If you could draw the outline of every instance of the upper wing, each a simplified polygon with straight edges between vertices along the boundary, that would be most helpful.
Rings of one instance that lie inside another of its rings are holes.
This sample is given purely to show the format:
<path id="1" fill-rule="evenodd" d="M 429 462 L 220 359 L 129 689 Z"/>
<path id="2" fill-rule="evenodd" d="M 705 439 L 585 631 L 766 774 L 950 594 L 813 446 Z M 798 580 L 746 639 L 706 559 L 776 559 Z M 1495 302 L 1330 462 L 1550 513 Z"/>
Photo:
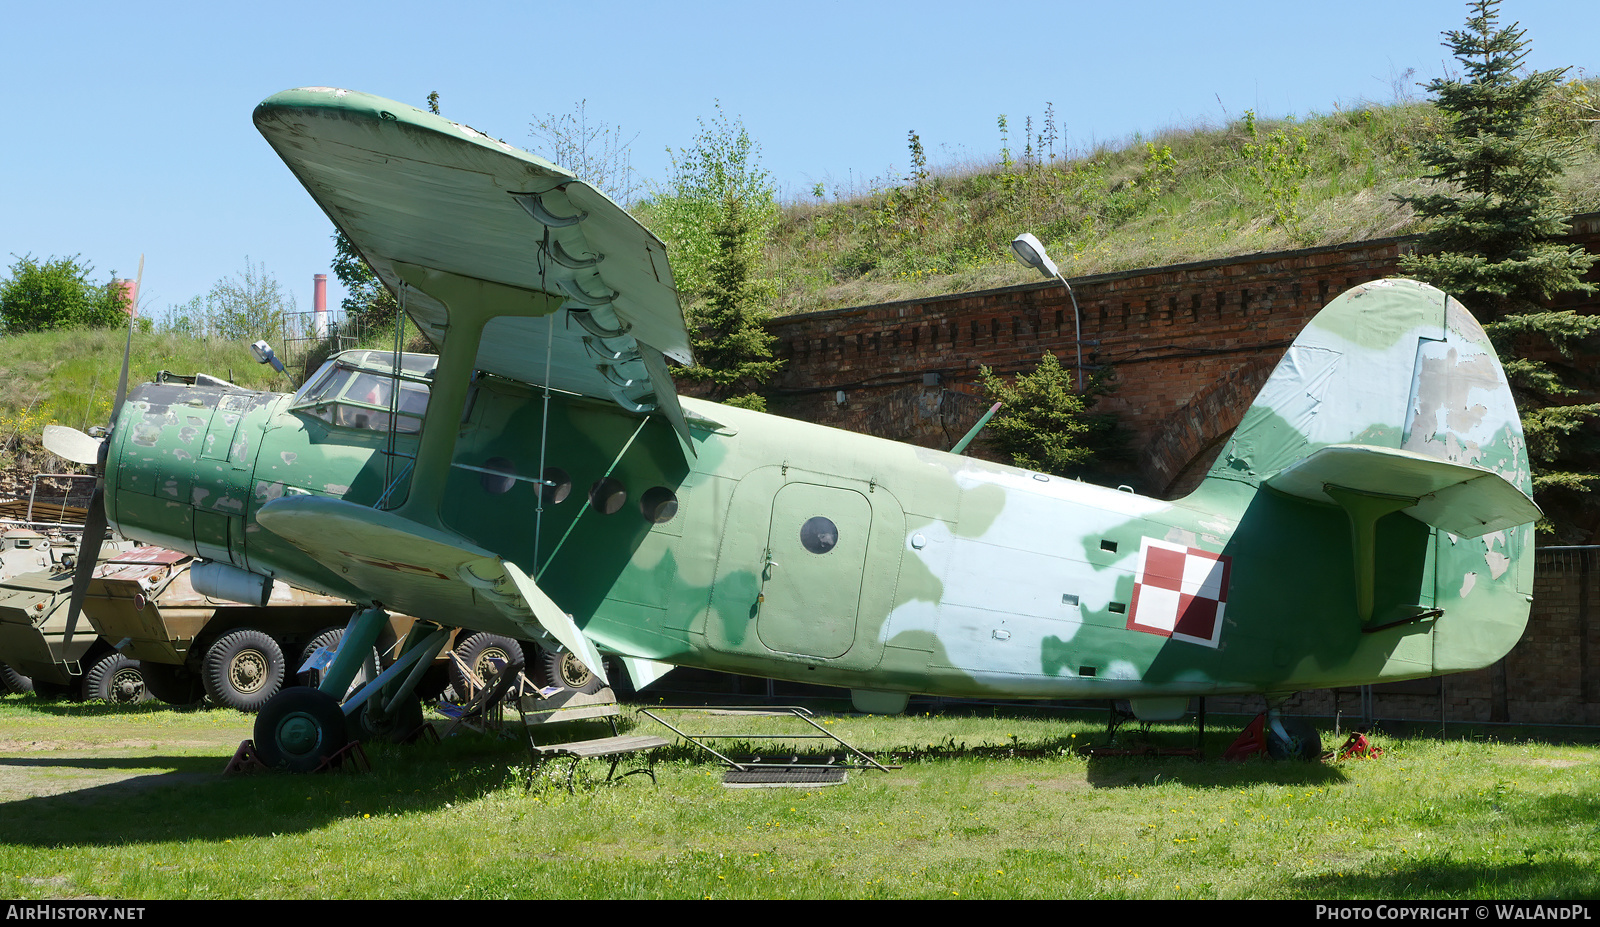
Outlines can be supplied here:
<path id="1" fill-rule="evenodd" d="M 253 119 L 259 130 L 387 287 L 401 296 L 405 311 L 438 346 L 450 337 L 445 304 L 402 281 L 430 269 L 564 299 L 554 317 L 500 317 L 485 330 L 477 360 L 479 370 L 588 396 L 611 399 L 633 412 L 661 411 L 687 439 L 682 413 L 662 356 L 691 364 L 689 338 L 662 243 L 615 203 L 561 167 L 471 129 L 407 105 L 366 94 L 332 88 L 302 88 L 273 95 L 256 108 Z"/>

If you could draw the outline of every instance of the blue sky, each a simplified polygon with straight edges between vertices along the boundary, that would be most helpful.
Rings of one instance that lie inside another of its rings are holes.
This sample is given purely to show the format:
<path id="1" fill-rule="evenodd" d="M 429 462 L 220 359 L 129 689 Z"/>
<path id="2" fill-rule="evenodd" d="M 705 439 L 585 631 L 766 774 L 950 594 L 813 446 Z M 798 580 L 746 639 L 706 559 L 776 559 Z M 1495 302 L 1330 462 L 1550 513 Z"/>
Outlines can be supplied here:
<path id="1" fill-rule="evenodd" d="M 144 312 L 182 303 L 252 263 L 263 265 L 309 310 L 312 274 L 330 273 L 330 303 L 343 296 L 330 272 L 332 227 L 251 125 L 251 108 L 274 91 L 305 85 L 340 85 L 421 106 L 436 89 L 446 116 L 535 151 L 528 123 L 586 100 L 587 114 L 631 136 L 634 166 L 647 182 L 668 179 L 667 148 L 686 146 L 717 105 L 741 119 L 762 149 L 762 162 L 788 197 L 805 196 L 819 181 L 832 191 L 907 171 L 907 130 L 917 130 L 934 164 L 993 160 L 1000 146 L 996 116 L 1008 115 L 1015 149 L 1026 115 L 1039 119 L 1051 101 L 1069 148 L 1237 117 L 1247 108 L 1272 117 L 1391 99 L 1403 72 L 1415 68 L 1407 89 L 1452 65 L 1440 33 L 1465 23 L 1465 0 L 1347 0 L 1343 4 L 1266 2 L 956 2 L 670 3 L 239 3 L 10 3 L 0 9 L 7 44 L 0 71 L 12 114 L 0 130 L 0 258 L 81 254 L 103 279 L 111 270 L 130 278 L 145 254 Z M 1528 66 L 1600 73 L 1600 4 L 1589 0 L 1505 0 L 1501 20 L 1521 22 L 1532 48 Z"/>

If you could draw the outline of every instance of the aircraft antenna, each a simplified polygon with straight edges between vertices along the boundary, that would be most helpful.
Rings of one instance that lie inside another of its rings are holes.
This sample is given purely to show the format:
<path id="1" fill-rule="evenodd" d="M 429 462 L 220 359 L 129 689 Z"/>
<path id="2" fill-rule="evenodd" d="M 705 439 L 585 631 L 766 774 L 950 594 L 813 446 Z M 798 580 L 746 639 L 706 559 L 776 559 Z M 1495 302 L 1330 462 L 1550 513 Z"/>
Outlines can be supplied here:
<path id="1" fill-rule="evenodd" d="M 400 387 L 401 352 L 405 313 L 405 295 L 409 285 L 402 281 L 399 289 L 395 327 L 395 343 L 392 361 L 387 438 L 384 485 L 392 488 L 392 470 L 396 452 L 396 447 L 398 400 Z"/>

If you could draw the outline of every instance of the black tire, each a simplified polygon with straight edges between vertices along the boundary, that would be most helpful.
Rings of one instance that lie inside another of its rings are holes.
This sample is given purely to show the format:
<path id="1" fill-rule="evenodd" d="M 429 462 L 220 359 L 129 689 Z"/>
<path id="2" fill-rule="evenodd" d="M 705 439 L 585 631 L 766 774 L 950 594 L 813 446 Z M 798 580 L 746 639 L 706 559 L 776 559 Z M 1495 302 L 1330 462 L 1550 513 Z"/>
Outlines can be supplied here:
<path id="1" fill-rule="evenodd" d="M 537 658 L 535 679 L 541 687 L 559 686 L 587 694 L 599 691 L 604 685 L 577 656 L 569 651 L 558 653 L 540 647 Z"/>
<path id="2" fill-rule="evenodd" d="M 453 652 L 459 660 L 452 660 L 449 671 L 451 684 L 460 698 L 470 698 L 469 692 L 476 692 L 490 671 L 489 659 L 496 658 L 511 664 L 523 663 L 525 659 L 522 646 L 518 641 L 500 635 L 478 632 L 457 642 Z M 462 664 L 471 669 L 476 678 L 470 688 L 463 675 Z"/>
<path id="3" fill-rule="evenodd" d="M 381 697 L 381 693 L 366 701 L 354 716 L 346 721 L 351 736 L 362 741 L 402 743 L 422 726 L 424 718 L 421 700 L 414 695 L 405 699 L 388 715 L 380 717 L 375 714 L 375 704 Z"/>
<path id="4" fill-rule="evenodd" d="M 322 630 L 305 645 L 298 660 L 292 669 L 297 670 L 318 650 L 325 647 L 330 651 L 336 651 L 342 639 L 344 628 L 334 627 Z M 374 647 L 368 660 L 356 675 L 346 696 L 377 676 L 379 661 L 379 653 Z M 319 688 L 323 674 L 321 670 L 310 670 L 303 673 L 297 673 L 295 678 L 298 685 L 314 688 Z"/>
<path id="5" fill-rule="evenodd" d="M 281 691 L 267 701 L 258 712 L 254 728 L 254 744 L 258 759 L 270 768 L 301 772 L 312 772 L 326 759 L 341 750 L 349 741 L 345 717 L 337 701 L 331 696 L 309 687 L 292 687 Z"/>
<path id="6" fill-rule="evenodd" d="M 193 705 L 205 697 L 205 690 L 201 678 L 183 666 L 142 662 L 141 666 L 143 671 L 146 690 L 151 696 L 170 705 L 181 706 Z"/>
<path id="7" fill-rule="evenodd" d="M 75 683 L 58 683 L 37 679 L 33 679 L 35 696 L 41 700 L 76 699 L 81 692 L 81 687 Z"/>
<path id="8" fill-rule="evenodd" d="M 9 694 L 25 694 L 34 691 L 33 679 L 17 671 L 8 665 L 0 662 L 0 695 Z"/>
<path id="9" fill-rule="evenodd" d="M 83 678 L 83 699 L 88 700 L 98 700 L 123 704 L 131 704 L 146 701 L 150 698 L 140 663 L 120 653 L 113 652 L 104 656 L 94 663 Z"/>
<path id="10" fill-rule="evenodd" d="M 286 662 L 280 646 L 270 636 L 259 630 L 245 628 L 229 632 L 212 644 L 204 657 L 202 677 L 207 695 L 216 704 L 246 712 L 257 712 L 281 690 L 286 674 Z"/>
<path id="11" fill-rule="evenodd" d="M 1308 720 L 1298 717 L 1280 717 L 1279 722 L 1287 737 L 1280 736 L 1269 718 L 1264 729 L 1268 754 L 1275 759 L 1315 760 L 1320 758 L 1322 752 L 1319 732 Z"/>

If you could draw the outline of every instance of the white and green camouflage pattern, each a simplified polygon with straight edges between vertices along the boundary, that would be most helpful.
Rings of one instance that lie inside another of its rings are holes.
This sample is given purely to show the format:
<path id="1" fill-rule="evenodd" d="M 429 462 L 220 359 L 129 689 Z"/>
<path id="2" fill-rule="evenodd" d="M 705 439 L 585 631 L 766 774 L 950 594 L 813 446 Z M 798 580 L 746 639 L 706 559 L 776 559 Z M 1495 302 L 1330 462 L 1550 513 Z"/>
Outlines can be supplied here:
<path id="1" fill-rule="evenodd" d="M 1192 695 L 1267 693 L 1418 677 L 1488 666 L 1513 646 L 1528 618 L 1533 543 L 1528 460 L 1509 388 L 1479 325 L 1444 293 L 1407 280 L 1376 281 L 1339 296 L 1297 338 L 1200 488 L 1171 502 L 673 395 L 661 358 L 685 355 L 683 324 L 660 243 L 602 196 L 550 163 L 403 104 L 323 87 L 283 93 L 258 107 L 257 124 L 318 201 L 441 346 L 422 433 L 391 435 L 342 426 L 330 406 L 224 388 L 147 386 L 132 395 L 111 439 L 108 510 L 122 532 L 335 595 L 458 626 L 559 643 L 594 663 L 602 652 L 623 656 L 637 683 L 671 663 L 851 688 L 863 709 L 896 711 L 908 692 L 1015 698 L 1126 698 L 1155 714 Z"/>

